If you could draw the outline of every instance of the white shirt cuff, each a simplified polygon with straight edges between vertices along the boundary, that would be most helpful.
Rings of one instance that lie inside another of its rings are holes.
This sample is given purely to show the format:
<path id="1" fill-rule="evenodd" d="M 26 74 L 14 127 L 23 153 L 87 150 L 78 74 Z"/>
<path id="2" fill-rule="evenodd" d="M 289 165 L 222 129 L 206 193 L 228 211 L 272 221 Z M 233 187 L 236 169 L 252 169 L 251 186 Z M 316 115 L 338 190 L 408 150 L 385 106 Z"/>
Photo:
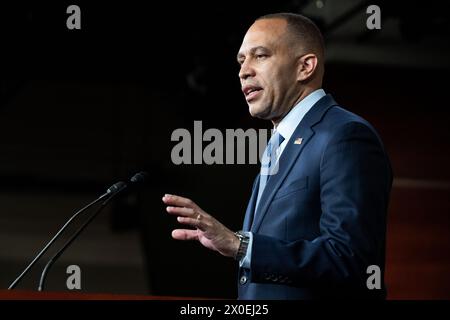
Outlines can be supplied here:
<path id="1" fill-rule="evenodd" d="M 242 268 L 250 269 L 251 263 L 251 257 L 253 238 L 253 234 L 250 232 L 244 232 L 245 235 L 249 237 L 249 243 L 247 249 L 246 255 L 239 261 L 239 266 Z"/>

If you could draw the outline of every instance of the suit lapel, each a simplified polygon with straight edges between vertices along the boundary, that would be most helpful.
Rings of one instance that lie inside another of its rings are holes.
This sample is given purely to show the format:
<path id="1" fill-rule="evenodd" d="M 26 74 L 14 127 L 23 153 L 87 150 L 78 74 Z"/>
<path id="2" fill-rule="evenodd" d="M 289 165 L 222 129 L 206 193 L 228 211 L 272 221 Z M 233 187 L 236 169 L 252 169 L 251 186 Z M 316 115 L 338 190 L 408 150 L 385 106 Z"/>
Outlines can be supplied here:
<path id="1" fill-rule="evenodd" d="M 259 173 L 255 179 L 252 190 L 252 192 L 247 208 L 245 215 L 242 231 L 249 231 L 252 223 L 255 210 L 255 206 L 259 188 L 259 183 L 260 177 Z"/>
<path id="2" fill-rule="evenodd" d="M 279 160 L 279 169 L 277 173 L 269 177 L 265 188 L 261 196 L 258 207 L 256 209 L 257 211 L 255 215 L 256 218 L 250 231 L 257 232 L 263 220 L 271 201 L 293 165 L 301 151 L 313 135 L 313 131 L 308 128 L 304 128 L 298 127 L 294 133 L 295 134 L 300 134 L 303 139 L 302 144 L 298 145 L 293 144 L 290 138 Z M 304 130 L 297 130 L 299 128 Z"/>
<path id="3" fill-rule="evenodd" d="M 270 204 L 274 196 L 290 171 L 301 152 L 314 135 L 314 131 L 312 127 L 321 120 L 323 116 L 330 107 L 337 105 L 333 98 L 328 94 L 317 102 L 305 116 L 295 130 L 288 142 L 279 160 L 279 169 L 277 173 L 269 177 L 268 181 L 260 199 L 255 216 L 256 218 L 251 228 L 251 231 L 257 233 L 266 214 Z M 295 144 L 294 141 L 301 137 L 303 142 L 300 144 Z M 251 201 L 255 196 L 255 187 Z"/>

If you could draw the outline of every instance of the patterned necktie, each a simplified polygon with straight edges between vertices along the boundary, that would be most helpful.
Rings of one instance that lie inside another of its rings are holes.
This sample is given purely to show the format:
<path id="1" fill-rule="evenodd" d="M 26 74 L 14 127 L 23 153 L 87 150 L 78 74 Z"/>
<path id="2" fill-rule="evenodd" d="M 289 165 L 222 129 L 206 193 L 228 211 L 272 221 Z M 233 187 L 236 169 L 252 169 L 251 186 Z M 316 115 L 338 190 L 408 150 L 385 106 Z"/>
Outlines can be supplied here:
<path id="1" fill-rule="evenodd" d="M 283 136 L 276 131 L 272 136 L 267 145 L 262 158 L 261 161 L 260 182 L 259 185 L 258 195 L 255 208 L 255 213 L 258 206 L 259 202 L 268 180 L 269 176 L 278 173 L 278 166 L 276 150 L 277 150 L 284 140 Z"/>

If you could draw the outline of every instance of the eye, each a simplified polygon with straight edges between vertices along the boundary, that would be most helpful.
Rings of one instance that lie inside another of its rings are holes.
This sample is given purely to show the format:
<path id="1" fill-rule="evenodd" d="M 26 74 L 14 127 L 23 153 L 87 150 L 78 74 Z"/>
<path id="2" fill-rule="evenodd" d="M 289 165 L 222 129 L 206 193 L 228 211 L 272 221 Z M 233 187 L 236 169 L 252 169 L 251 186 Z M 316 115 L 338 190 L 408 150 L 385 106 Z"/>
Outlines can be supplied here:
<path id="1" fill-rule="evenodd" d="M 259 60 L 266 58 L 268 56 L 265 54 L 256 54 L 256 59 Z"/>

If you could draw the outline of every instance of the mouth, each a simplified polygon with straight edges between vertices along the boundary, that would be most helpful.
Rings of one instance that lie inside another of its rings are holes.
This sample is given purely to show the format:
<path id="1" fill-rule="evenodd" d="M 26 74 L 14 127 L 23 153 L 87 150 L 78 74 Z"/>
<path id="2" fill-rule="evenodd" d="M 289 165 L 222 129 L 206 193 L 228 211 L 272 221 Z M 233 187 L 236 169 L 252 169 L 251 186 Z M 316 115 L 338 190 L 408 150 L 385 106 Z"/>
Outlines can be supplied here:
<path id="1" fill-rule="evenodd" d="M 251 102 L 258 98 L 261 94 L 263 90 L 261 87 L 251 85 L 247 85 L 242 88 L 242 90 L 245 96 L 247 102 Z"/>

